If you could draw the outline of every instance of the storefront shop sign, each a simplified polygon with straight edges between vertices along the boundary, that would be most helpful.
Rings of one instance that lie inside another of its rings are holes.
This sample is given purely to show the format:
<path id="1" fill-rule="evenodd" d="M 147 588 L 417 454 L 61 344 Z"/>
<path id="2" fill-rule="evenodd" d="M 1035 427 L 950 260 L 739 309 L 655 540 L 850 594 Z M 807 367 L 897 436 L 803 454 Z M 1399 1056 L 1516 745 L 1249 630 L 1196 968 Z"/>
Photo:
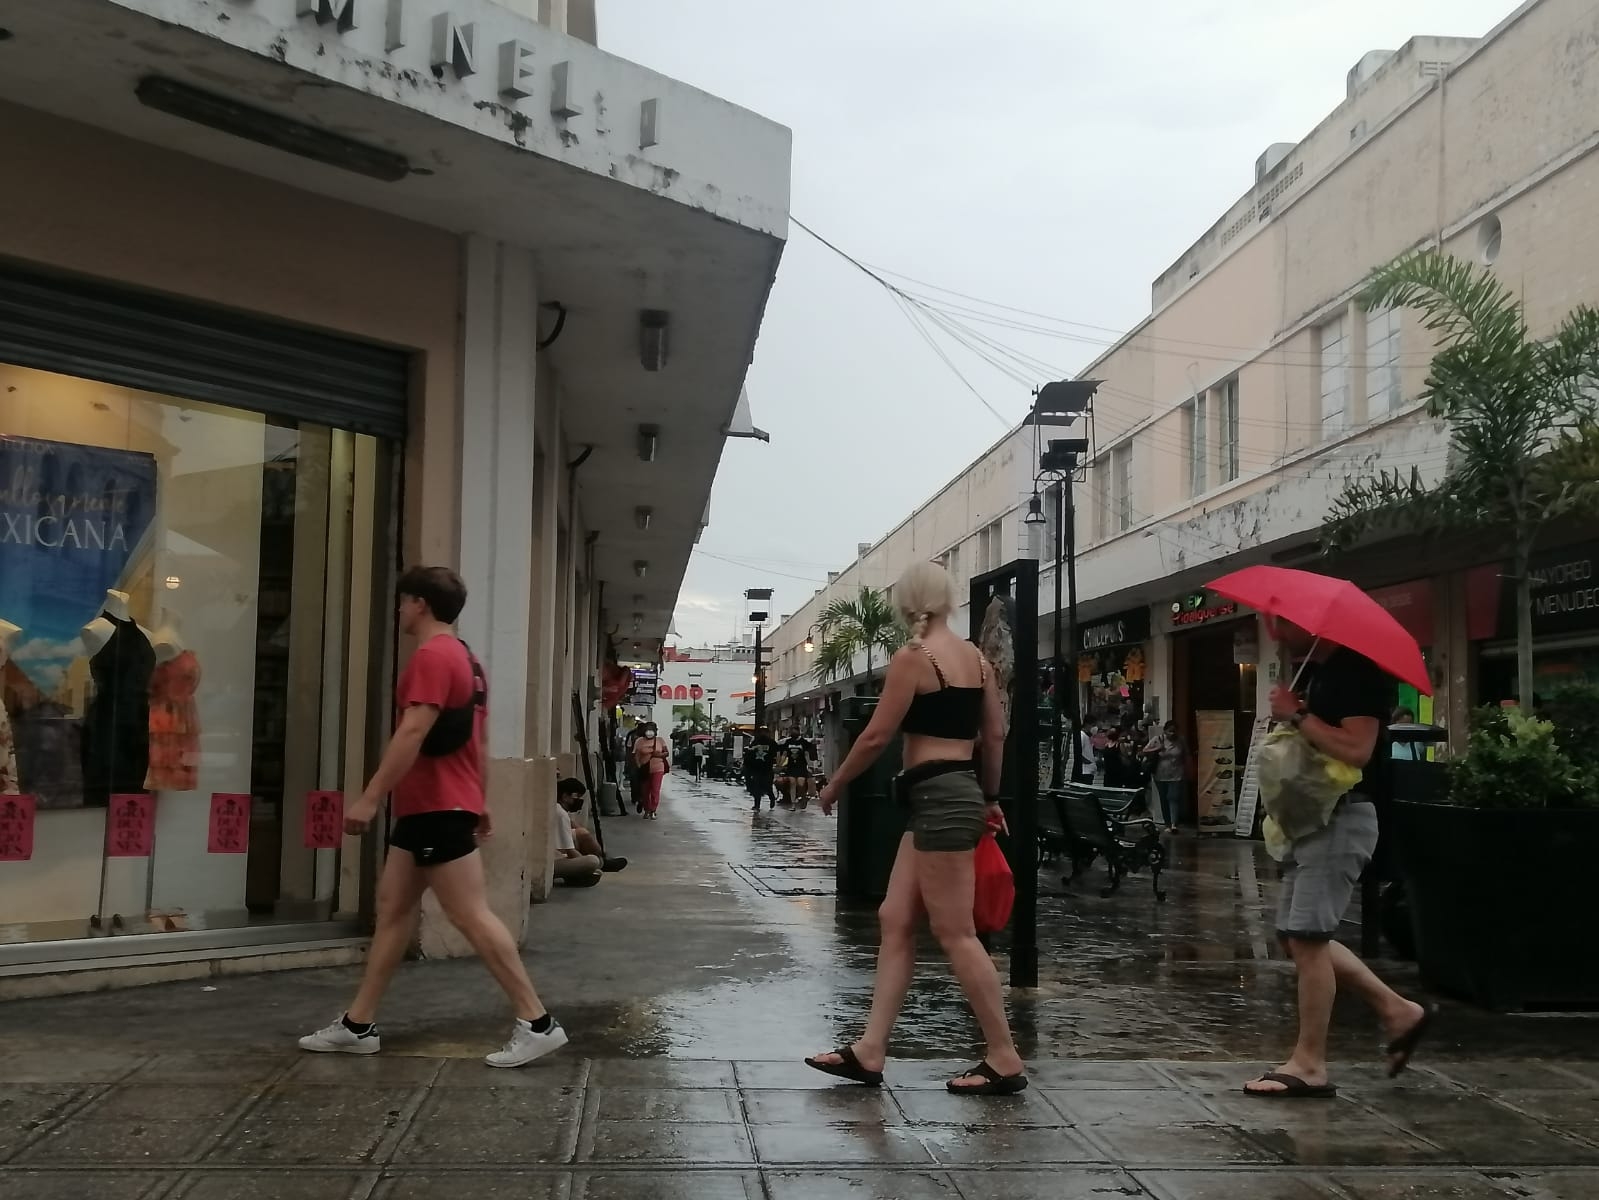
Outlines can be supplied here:
<path id="1" fill-rule="evenodd" d="M 1171 623 L 1174 627 L 1187 627 L 1200 625 L 1238 615 L 1241 607 L 1235 602 L 1227 601 L 1208 592 L 1199 592 L 1173 601 L 1170 607 Z"/>
<path id="2" fill-rule="evenodd" d="M 244 854 L 248 852 L 251 800 L 249 794 L 214 793 L 211 798 L 207 851 L 212 854 Z"/>
<path id="3" fill-rule="evenodd" d="M 1431 646 L 1435 641 L 1433 588 L 1431 580 L 1423 579 L 1371 590 L 1367 593 L 1396 620 L 1423 647 Z"/>
<path id="4" fill-rule="evenodd" d="M 31 860 L 33 850 L 36 813 L 36 799 L 30 795 L 0 795 L 0 862 L 17 862 Z"/>
<path id="5" fill-rule="evenodd" d="M 307 794 L 304 815 L 304 846 L 308 849 L 336 849 L 341 846 L 343 833 L 343 793 L 338 791 L 312 791 Z"/>
<path id="6" fill-rule="evenodd" d="M 1599 631 L 1599 540 L 1537 552 L 1530 561 L 1532 630 L 1535 637 Z M 1516 635 L 1516 583 L 1507 564 L 1475 568 L 1468 576 L 1468 622 L 1472 638 L 1513 639 Z M 1491 599 L 1497 600 L 1490 610 Z"/>
<path id="7" fill-rule="evenodd" d="M 126 857 L 150 857 L 153 847 L 154 815 L 154 797 L 147 793 L 116 794 L 110 797 L 106 829 L 106 854 L 107 858 Z"/>
<path id="8" fill-rule="evenodd" d="M 1150 637 L 1150 614 L 1147 606 L 1117 614 L 1111 617 L 1083 626 L 1079 633 L 1079 651 L 1090 652 L 1121 646 L 1142 643 Z"/>

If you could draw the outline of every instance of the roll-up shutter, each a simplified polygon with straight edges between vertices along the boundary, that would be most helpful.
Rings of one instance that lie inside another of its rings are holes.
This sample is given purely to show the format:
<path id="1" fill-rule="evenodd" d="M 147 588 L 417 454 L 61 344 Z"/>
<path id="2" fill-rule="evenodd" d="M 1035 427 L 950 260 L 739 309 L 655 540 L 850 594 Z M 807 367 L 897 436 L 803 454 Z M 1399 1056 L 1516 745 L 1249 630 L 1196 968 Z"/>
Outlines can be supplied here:
<path id="1" fill-rule="evenodd" d="M 406 352 L 217 310 L 187 301 L 0 267 L 0 362 L 100 380 L 105 382 L 391 438 L 405 436 L 409 356 Z"/>

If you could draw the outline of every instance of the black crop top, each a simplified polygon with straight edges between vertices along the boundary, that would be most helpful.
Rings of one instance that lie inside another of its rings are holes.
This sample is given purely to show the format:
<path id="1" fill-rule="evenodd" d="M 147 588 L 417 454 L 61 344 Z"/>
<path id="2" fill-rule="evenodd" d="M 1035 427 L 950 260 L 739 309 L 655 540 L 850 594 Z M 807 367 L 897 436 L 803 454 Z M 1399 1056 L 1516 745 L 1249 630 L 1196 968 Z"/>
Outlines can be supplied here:
<path id="1" fill-rule="evenodd" d="M 918 646 L 931 662 L 940 685 L 936 691 L 916 694 L 906 712 L 901 727 L 903 733 L 952 740 L 976 739 L 979 735 L 983 708 L 984 687 L 953 687 L 948 684 L 936 659 L 926 646 L 917 641 Z M 982 677 L 986 685 L 986 658 L 981 663 Z"/>

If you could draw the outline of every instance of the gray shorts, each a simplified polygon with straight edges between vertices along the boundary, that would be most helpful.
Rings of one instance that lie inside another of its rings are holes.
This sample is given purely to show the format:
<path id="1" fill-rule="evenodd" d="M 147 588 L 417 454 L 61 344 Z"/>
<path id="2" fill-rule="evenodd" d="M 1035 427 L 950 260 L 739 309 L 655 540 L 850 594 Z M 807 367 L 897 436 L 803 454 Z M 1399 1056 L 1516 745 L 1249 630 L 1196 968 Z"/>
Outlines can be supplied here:
<path id="1" fill-rule="evenodd" d="M 985 798 L 974 772 L 967 768 L 915 781 L 906 780 L 904 787 L 904 799 L 909 809 L 908 827 L 915 850 L 933 852 L 968 852 L 974 850 L 987 830 Z"/>
<path id="2" fill-rule="evenodd" d="M 1283 877 L 1276 920 L 1278 936 L 1305 941 L 1329 941 L 1336 934 L 1362 872 L 1373 856 L 1378 840 L 1378 820 L 1375 805 L 1363 799 L 1349 798 L 1339 804 L 1328 827 L 1294 842 L 1283 865 Z"/>

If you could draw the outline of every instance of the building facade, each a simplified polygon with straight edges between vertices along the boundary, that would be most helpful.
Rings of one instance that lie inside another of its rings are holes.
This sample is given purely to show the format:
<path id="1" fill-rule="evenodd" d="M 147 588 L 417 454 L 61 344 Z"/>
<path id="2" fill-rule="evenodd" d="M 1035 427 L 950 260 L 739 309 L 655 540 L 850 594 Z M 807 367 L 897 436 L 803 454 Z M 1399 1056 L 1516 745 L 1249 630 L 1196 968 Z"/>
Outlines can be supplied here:
<path id="1" fill-rule="evenodd" d="M 1242 775 L 1242 760 L 1278 668 L 1257 616 L 1205 592 L 1204 583 L 1250 562 L 1301 565 L 1346 575 L 1374 592 L 1426 647 L 1437 698 L 1396 696 L 1461 737 L 1471 706 L 1511 695 L 1514 602 L 1500 562 L 1479 545 L 1398 538 L 1332 561 L 1319 556 L 1318 532 L 1345 479 L 1394 467 L 1436 481 L 1447 464 L 1446 432 L 1418 404 L 1434 342 L 1412 312 L 1365 312 L 1354 299 L 1371 270 L 1410 250 L 1433 246 L 1493 268 L 1523 299 L 1533 333 L 1551 330 L 1572 307 L 1599 297 L 1599 242 L 1589 217 L 1598 188 L 1599 10 L 1581 0 L 1531 0 L 1481 40 L 1416 37 L 1399 50 L 1368 53 L 1349 73 L 1347 99 L 1300 143 L 1272 145 L 1255 164 L 1255 184 L 1153 283 L 1150 315 L 1081 373 L 1102 381 L 1093 409 L 1093 460 L 1073 490 L 1080 619 L 1077 644 L 1063 648 L 1092 717 L 1176 717 L 1193 744 L 1227 742 L 1214 789 L 1219 806 Z M 917 557 L 945 561 L 963 592 L 971 576 L 1020 550 L 1041 557 L 1040 658 L 1053 654 L 1054 495 L 1041 495 L 1049 522 L 1029 544 L 1022 521 L 1034 486 L 1032 429 L 1012 433 L 849 567 L 773 635 L 779 703 L 826 708 L 830 694 L 806 670 L 806 631 L 827 602 L 864 584 L 883 588 Z M 1599 675 L 1599 603 L 1595 603 L 1592 530 L 1552 530 L 1535 566 L 1538 688 Z"/>
<path id="2" fill-rule="evenodd" d="M 0 3 L 0 138 L 9 184 L 0 191 L 0 716 L 0 996 L 350 958 L 362 950 L 380 841 L 342 837 L 337 797 L 359 792 L 388 731 L 398 661 L 392 584 L 404 565 L 456 566 L 471 594 L 459 628 L 490 672 L 489 786 L 498 835 L 486 854 L 493 904 L 515 932 L 548 886 L 554 779 L 595 736 L 601 665 L 618 657 L 657 658 L 726 438 L 737 435 L 743 379 L 786 234 L 790 140 L 786 128 L 597 49 L 593 0 L 64 0 L 46 5 Z M 430 955 L 459 950 L 430 910 L 421 937 Z"/>

